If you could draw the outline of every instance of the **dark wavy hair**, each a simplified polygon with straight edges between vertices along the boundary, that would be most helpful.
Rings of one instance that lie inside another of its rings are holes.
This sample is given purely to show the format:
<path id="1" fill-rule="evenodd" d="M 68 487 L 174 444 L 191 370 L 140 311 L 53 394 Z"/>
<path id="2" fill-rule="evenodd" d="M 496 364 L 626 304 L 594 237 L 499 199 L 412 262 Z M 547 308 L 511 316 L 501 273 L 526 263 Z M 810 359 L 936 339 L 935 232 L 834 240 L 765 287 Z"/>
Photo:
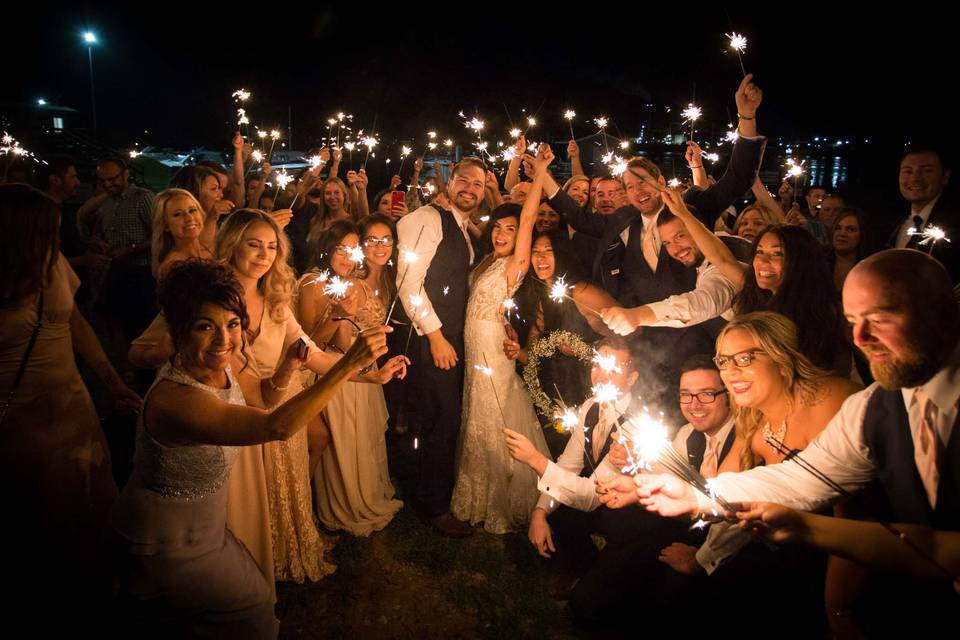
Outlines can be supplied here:
<path id="1" fill-rule="evenodd" d="M 179 350 L 199 315 L 201 307 L 208 302 L 235 313 L 240 318 L 244 337 L 249 326 L 249 316 L 246 309 L 243 290 L 232 269 L 215 261 L 192 258 L 178 263 L 171 267 L 158 286 L 158 300 L 175 346 Z"/>
<path id="2" fill-rule="evenodd" d="M 522 206 L 514 203 L 504 203 L 494 209 L 489 215 L 489 219 L 481 235 L 480 242 L 481 250 L 484 255 L 488 255 L 493 251 L 492 236 L 492 231 L 496 222 L 505 218 L 514 217 L 518 220 L 518 229 Z"/>
<path id="3" fill-rule="evenodd" d="M 311 268 L 320 271 L 328 269 L 332 272 L 331 259 L 336 246 L 340 244 L 345 236 L 351 233 L 356 234 L 359 238 L 360 232 L 356 224 L 349 220 L 340 220 L 335 222 L 322 232 L 316 244 L 316 249 L 311 258 Z"/>
<path id="4" fill-rule="evenodd" d="M 833 236 L 840 221 L 845 218 L 850 217 L 856 218 L 859 229 L 860 239 L 856 249 L 855 257 L 858 262 L 868 256 L 870 252 L 869 247 L 871 246 L 870 229 L 867 218 L 862 210 L 856 208 L 848 207 L 840 210 L 828 231 L 829 244 L 826 251 L 828 265 L 830 266 L 832 271 L 836 261 L 836 255 L 833 245 Z"/>
<path id="5" fill-rule="evenodd" d="M 168 184 L 168 188 L 179 188 L 189 191 L 199 202 L 203 181 L 208 177 L 212 177 L 216 178 L 216 173 L 210 168 L 206 166 L 199 165 L 195 166 L 185 166 L 176 171 L 172 176 Z"/>
<path id="6" fill-rule="evenodd" d="M 537 316 L 537 309 L 542 307 L 545 332 L 561 328 L 564 305 L 571 307 L 573 303 L 569 301 L 558 303 L 550 299 L 549 285 L 537 278 L 532 267 L 514 297 L 517 307 L 517 313 L 511 315 L 511 323 L 519 334 L 521 345 L 525 345 L 529 330 Z M 548 238 L 554 253 L 555 265 L 554 278 L 563 277 L 568 284 L 576 284 L 586 281 L 586 276 L 574 252 L 572 244 L 566 235 L 558 229 L 534 232 L 531 247 L 540 238 Z"/>
<path id="7" fill-rule="evenodd" d="M 820 368 L 831 370 L 846 340 L 843 333 L 843 320 L 833 281 L 822 246 L 805 228 L 782 224 L 769 226 L 756 237 L 751 248 L 751 264 L 744 273 L 744 286 L 734 299 L 733 307 L 737 315 L 759 311 L 770 311 L 778 313 L 792 320 L 799 328 L 799 350 Z M 759 243 L 769 233 L 777 235 L 784 253 L 782 284 L 775 294 L 758 286 L 752 262 Z"/>
<path id="8" fill-rule="evenodd" d="M 381 274 L 381 282 L 376 283 L 377 288 L 384 287 L 391 298 L 396 290 L 396 278 L 399 250 L 397 242 L 398 238 L 395 224 L 391 218 L 382 214 L 373 213 L 360 220 L 358 225 L 360 245 L 362 247 L 370 227 L 376 224 L 381 224 L 387 226 L 394 241 L 389 261 Z M 360 277 L 365 280 L 369 274 L 368 270 L 364 270 Z"/>
<path id="9" fill-rule="evenodd" d="M 55 201 L 44 193 L 26 184 L 0 184 L 0 235 L 6 243 L 0 254 L 0 308 L 10 308 L 21 304 L 26 297 L 37 293 L 45 281 L 51 279 L 59 254 L 59 228 L 60 210 Z"/>

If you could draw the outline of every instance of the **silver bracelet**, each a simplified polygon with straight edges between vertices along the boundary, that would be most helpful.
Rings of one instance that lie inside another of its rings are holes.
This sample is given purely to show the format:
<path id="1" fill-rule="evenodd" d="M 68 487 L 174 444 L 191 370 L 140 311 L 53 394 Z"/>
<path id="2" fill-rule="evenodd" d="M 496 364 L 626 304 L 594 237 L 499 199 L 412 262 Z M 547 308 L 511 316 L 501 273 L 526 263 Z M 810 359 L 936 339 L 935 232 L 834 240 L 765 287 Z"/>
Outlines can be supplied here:
<path id="1" fill-rule="evenodd" d="M 289 388 L 289 380 L 286 386 L 280 387 L 275 384 L 272 377 L 268 379 L 271 388 L 275 391 L 284 391 Z"/>

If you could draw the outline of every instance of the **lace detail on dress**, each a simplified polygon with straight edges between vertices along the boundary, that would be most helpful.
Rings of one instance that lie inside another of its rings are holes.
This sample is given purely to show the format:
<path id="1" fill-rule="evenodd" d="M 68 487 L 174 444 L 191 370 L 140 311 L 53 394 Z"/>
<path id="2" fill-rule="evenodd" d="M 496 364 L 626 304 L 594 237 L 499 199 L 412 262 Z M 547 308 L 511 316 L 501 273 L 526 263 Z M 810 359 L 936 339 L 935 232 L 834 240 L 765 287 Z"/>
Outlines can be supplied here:
<path id="1" fill-rule="evenodd" d="M 508 289 L 505 272 L 510 256 L 497 259 L 480 274 L 476 268 L 470 278 L 471 283 L 470 294 L 467 307 L 465 324 L 469 324 L 471 320 L 483 320 L 502 323 L 505 319 L 503 302 L 513 295 L 522 283 L 522 279 L 516 283 L 518 273 L 511 276 L 511 285 Z"/>
<path id="2" fill-rule="evenodd" d="M 539 495 L 536 474 L 528 466 L 514 462 L 509 454 L 503 434 L 504 418 L 509 422 L 509 427 L 523 434 L 545 455 L 549 455 L 541 428 L 534 412 L 532 403 L 511 361 L 506 358 L 502 349 L 505 322 L 503 301 L 516 290 L 516 285 L 508 287 L 504 274 L 509 257 L 496 259 L 483 273 L 473 276 L 464 329 L 465 353 L 465 376 L 462 421 L 455 486 L 450 508 L 453 514 L 474 524 L 483 522 L 486 530 L 493 533 L 502 533 L 519 528 L 527 521 Z M 475 370 L 475 364 L 490 367 L 490 376 Z M 498 397 L 493 396 L 495 385 Z"/>
<path id="3" fill-rule="evenodd" d="M 236 447 L 208 445 L 166 446 L 156 441 L 145 429 L 142 414 L 138 420 L 136 456 L 135 463 L 146 487 L 165 497 L 178 497 L 190 499 L 201 498 L 218 492 L 229 477 L 230 468 L 240 449 Z M 217 389 L 200 383 L 167 363 L 158 373 L 157 382 L 164 379 L 201 389 L 231 404 L 244 405 L 245 401 L 239 385 L 228 367 L 227 374 L 231 386 L 227 389 Z"/>
<path id="4" fill-rule="evenodd" d="M 386 316 L 386 309 L 384 304 L 378 296 L 376 295 L 377 291 L 369 286 L 365 280 L 358 280 L 359 285 L 362 287 L 365 293 L 365 301 L 362 307 L 360 307 L 356 313 L 355 320 L 363 329 L 368 329 L 372 327 L 382 326 Z"/>

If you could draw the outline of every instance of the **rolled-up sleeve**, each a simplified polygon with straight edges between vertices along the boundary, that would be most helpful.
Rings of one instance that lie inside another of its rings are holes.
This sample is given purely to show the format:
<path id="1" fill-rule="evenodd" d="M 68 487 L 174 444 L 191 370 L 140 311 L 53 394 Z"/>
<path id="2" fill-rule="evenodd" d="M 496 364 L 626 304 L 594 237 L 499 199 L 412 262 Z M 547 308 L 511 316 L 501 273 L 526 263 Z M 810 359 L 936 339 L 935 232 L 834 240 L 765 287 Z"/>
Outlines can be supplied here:
<path id="1" fill-rule="evenodd" d="M 397 225 L 399 248 L 399 253 L 397 277 L 398 294 L 408 317 L 413 322 L 419 336 L 434 332 L 442 327 L 442 323 L 434 310 L 432 303 L 423 288 L 424 280 L 431 262 L 442 239 L 442 231 L 439 214 L 433 207 L 424 206 L 402 218 Z M 417 296 L 422 302 L 415 306 L 413 301 Z M 408 251 L 417 257 L 413 260 L 408 259 Z"/>

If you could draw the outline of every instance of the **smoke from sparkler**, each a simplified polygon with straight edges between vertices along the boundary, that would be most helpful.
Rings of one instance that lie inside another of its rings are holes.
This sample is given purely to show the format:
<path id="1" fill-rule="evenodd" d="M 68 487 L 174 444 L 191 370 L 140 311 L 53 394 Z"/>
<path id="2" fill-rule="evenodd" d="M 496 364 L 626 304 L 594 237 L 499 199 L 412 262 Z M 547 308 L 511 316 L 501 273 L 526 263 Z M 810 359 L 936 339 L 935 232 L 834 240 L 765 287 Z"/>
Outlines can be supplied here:
<path id="1" fill-rule="evenodd" d="M 609 355 L 605 356 L 601 354 L 595 349 L 593 352 L 593 363 L 601 368 L 604 372 L 608 374 L 612 372 L 618 374 L 622 373 L 622 369 L 616 363 L 616 355 Z"/>

